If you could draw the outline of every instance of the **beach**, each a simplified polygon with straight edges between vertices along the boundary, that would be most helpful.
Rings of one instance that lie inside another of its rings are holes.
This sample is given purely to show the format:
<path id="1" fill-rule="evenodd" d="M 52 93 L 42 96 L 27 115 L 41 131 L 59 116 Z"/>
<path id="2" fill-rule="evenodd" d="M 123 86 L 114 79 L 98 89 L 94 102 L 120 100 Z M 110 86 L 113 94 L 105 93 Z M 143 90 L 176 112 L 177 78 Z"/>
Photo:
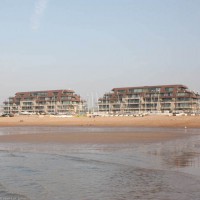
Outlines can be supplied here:
<path id="1" fill-rule="evenodd" d="M 133 127 L 164 127 L 185 128 L 183 127 L 192 128 L 200 128 L 200 116 L 161 116 L 159 115 L 155 116 L 133 117 L 97 117 L 93 118 L 87 117 L 69 117 L 61 118 L 63 117 L 43 116 L 36 116 L 27 116 L 5 117 L 0 117 L 0 127 L 13 126 L 109 126 L 120 127 L 124 126 Z"/>
<path id="2" fill-rule="evenodd" d="M 200 167 L 200 147 L 199 116 L 156 116 L 134 117 L 97 117 L 93 118 L 85 117 L 62 118 L 46 116 L 15 116 L 17 117 L 0 118 L 0 167 L 1 171 L 0 194 L 0 198 L 15 199 L 13 198 L 32 200 L 38 199 L 42 200 L 53 199 L 71 200 L 82 199 L 106 199 L 104 200 L 133 199 L 143 200 L 145 199 L 198 200 L 200 194 L 199 190 L 200 180 L 199 165 Z"/>

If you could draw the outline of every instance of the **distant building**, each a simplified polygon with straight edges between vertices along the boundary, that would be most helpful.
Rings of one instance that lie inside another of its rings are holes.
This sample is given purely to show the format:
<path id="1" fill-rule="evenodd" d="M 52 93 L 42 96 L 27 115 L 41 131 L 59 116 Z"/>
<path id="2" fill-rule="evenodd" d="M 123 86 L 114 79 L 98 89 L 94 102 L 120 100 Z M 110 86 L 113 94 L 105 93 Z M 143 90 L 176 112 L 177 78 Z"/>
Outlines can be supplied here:
<path id="1" fill-rule="evenodd" d="M 57 114 L 78 114 L 84 111 L 84 106 L 85 102 L 83 101 L 79 95 L 75 94 L 73 90 L 49 90 L 47 91 L 40 91 L 24 92 L 20 92 L 16 93 L 14 97 L 9 97 L 8 101 L 4 101 L 4 108 L 3 106 L 4 113 L 11 113 L 15 114 L 26 113 L 30 113 Z"/>
<path id="2" fill-rule="evenodd" d="M 133 87 L 115 88 L 109 93 L 105 93 L 103 97 L 99 99 L 98 104 L 99 112 L 116 113 L 123 113 L 146 112 L 183 112 L 195 112 L 199 111 L 199 105 L 200 95 L 190 90 L 184 85 L 160 85 L 156 86 L 151 86 Z"/>
<path id="3" fill-rule="evenodd" d="M 4 113 L 3 112 L 3 105 L 0 105 L 0 114 Z"/>

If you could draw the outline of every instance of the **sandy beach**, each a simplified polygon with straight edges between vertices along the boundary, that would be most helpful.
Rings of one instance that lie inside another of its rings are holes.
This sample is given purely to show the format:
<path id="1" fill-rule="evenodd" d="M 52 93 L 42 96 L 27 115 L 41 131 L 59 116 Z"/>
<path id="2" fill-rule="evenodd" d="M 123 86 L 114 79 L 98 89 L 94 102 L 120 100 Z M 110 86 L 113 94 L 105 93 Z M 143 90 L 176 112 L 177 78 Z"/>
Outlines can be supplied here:
<path id="1" fill-rule="evenodd" d="M 200 116 L 180 116 L 176 117 L 162 116 L 129 117 L 99 117 L 93 118 L 85 117 L 63 118 L 52 117 L 46 116 L 16 116 L 18 117 L 4 118 L 0 118 L 0 127 L 32 127 L 30 126 L 39 127 L 91 127 L 129 127 L 172 128 L 180 128 L 184 130 L 180 133 L 158 132 L 139 132 L 135 131 L 125 132 L 121 131 L 121 132 L 108 133 L 105 131 L 99 132 L 94 134 L 93 132 L 74 132 L 60 133 L 59 131 L 54 133 L 43 133 L 35 134 L 31 133 L 25 134 L 16 134 L 4 135 L 0 136 L 0 142 L 17 142 L 40 143 L 115 143 L 150 142 L 154 142 L 161 141 L 172 140 L 176 138 L 185 137 L 189 135 L 184 131 L 186 126 L 186 129 L 193 128 L 200 128 Z"/>
<path id="2" fill-rule="evenodd" d="M 21 126 L 104 126 L 121 127 L 125 126 L 132 127 L 168 127 L 185 128 L 183 127 L 192 128 L 200 128 L 200 116 L 156 116 L 134 117 L 99 117 L 93 118 L 85 117 L 81 117 L 63 118 L 47 116 L 18 116 L 14 117 L 0 117 L 0 127 Z"/>

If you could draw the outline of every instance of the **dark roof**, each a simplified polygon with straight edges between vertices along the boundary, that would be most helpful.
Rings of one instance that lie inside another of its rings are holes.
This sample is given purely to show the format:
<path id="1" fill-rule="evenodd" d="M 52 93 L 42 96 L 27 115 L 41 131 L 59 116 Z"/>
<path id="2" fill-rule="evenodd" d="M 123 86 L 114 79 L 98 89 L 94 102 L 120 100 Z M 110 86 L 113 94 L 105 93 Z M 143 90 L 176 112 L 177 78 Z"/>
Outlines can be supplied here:
<path id="1" fill-rule="evenodd" d="M 112 91 L 116 90 L 120 90 L 135 89 L 145 88 L 160 87 L 182 87 L 186 89 L 189 88 L 187 86 L 180 84 L 176 84 L 178 85 L 158 85 L 148 86 L 144 86 L 130 87 L 125 87 L 117 88 L 113 88 Z"/>
<path id="2" fill-rule="evenodd" d="M 23 94 L 37 93 L 42 92 L 52 93 L 55 92 L 61 93 L 66 92 L 75 92 L 72 90 L 43 90 L 39 91 L 35 91 L 21 92 L 17 92 L 16 95 Z"/>

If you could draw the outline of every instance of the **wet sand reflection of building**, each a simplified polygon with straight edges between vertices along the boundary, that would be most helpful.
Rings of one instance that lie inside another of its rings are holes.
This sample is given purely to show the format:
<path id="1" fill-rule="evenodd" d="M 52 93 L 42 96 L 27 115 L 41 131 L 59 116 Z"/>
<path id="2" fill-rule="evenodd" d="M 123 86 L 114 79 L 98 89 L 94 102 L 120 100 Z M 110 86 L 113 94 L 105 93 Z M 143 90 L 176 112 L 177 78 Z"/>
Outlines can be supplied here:
<path id="1" fill-rule="evenodd" d="M 199 167 L 200 165 L 200 154 L 195 152 L 182 152 L 182 154 L 177 156 L 176 156 L 172 159 L 171 160 L 169 164 L 173 165 L 177 167 L 181 167 L 194 166 L 194 167 L 197 166 Z"/>
<path id="2" fill-rule="evenodd" d="M 181 145 L 180 145 L 178 141 L 173 144 L 173 147 L 171 142 L 170 144 L 164 146 L 161 144 L 157 146 L 155 146 L 147 150 L 147 153 L 150 155 L 155 156 L 162 160 L 162 165 L 164 165 L 169 168 L 181 168 L 188 167 L 199 168 L 200 166 L 200 146 L 198 143 L 200 142 L 198 140 L 194 141 L 185 141 L 185 144 Z"/>

